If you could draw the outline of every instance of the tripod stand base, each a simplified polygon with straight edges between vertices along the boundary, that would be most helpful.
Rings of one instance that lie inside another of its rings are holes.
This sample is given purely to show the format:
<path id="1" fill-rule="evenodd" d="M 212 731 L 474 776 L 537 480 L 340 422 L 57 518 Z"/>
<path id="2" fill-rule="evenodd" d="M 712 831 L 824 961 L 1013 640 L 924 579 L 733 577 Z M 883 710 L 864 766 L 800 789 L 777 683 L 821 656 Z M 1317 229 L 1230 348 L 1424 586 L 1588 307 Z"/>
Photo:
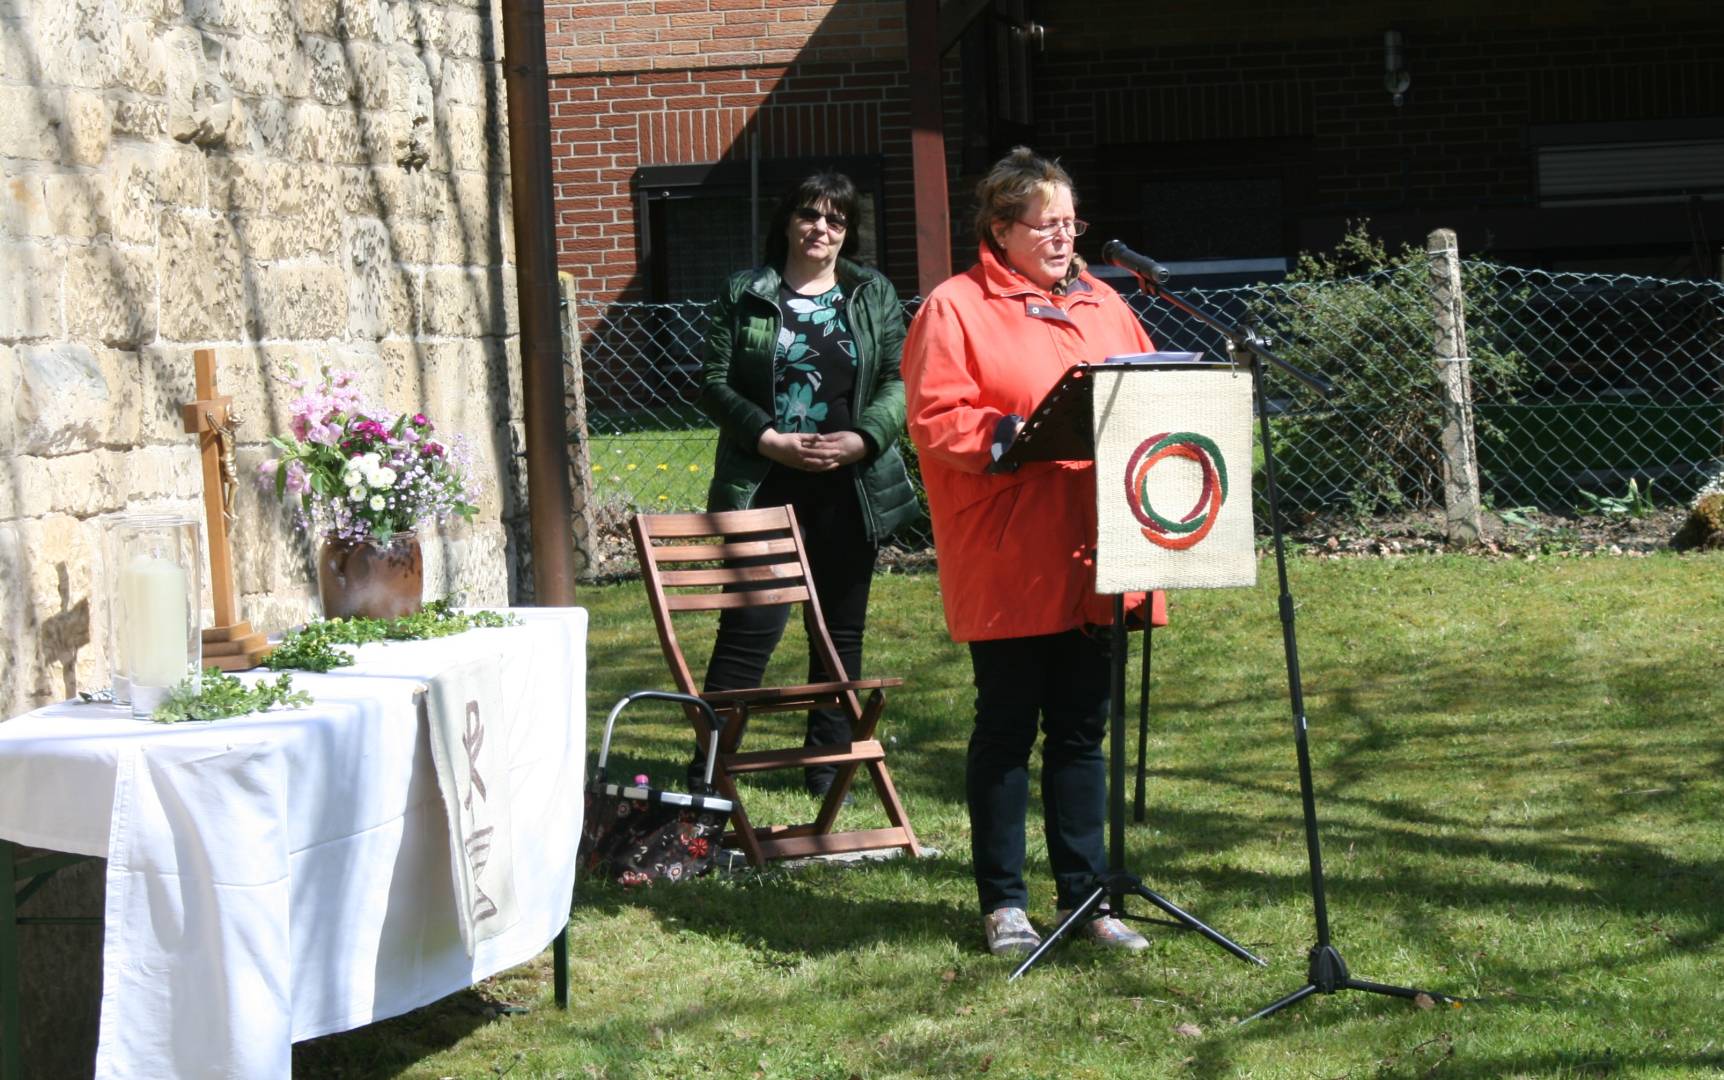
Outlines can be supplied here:
<path id="1" fill-rule="evenodd" d="M 1139 878 L 1122 872 L 1113 872 L 1096 878 L 1098 885 L 1085 899 L 1009 976 L 1008 981 L 1014 981 L 1031 968 L 1066 934 L 1090 919 L 1103 900 L 1110 896 L 1135 895 L 1147 900 L 1172 918 L 1174 924 L 1197 932 L 1241 959 L 1266 967 L 1265 961 L 1144 885 Z M 1123 916 L 1123 912 L 1113 912 L 1116 917 Z"/>
<path id="2" fill-rule="evenodd" d="M 1315 945 L 1308 955 L 1308 980 L 1305 985 L 1241 1020 L 1241 1024 L 1268 1016 L 1315 993 L 1331 994 L 1341 990 L 1356 990 L 1413 1000 L 1423 996 L 1434 1002 L 1447 1002 L 1458 1008 L 1463 999 L 1432 991 L 1384 984 L 1353 978 L 1338 950 L 1333 945 Z"/>

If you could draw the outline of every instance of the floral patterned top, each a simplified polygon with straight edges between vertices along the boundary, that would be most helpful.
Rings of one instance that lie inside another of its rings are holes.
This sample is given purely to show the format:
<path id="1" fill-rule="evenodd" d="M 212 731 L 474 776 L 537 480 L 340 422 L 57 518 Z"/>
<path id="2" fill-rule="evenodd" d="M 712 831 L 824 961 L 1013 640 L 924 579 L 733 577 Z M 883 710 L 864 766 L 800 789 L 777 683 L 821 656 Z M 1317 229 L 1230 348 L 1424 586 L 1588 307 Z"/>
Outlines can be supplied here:
<path id="1" fill-rule="evenodd" d="M 844 297 L 841 287 L 837 285 L 816 296 L 803 295 L 785 286 L 780 287 L 779 304 L 784 317 L 775 355 L 776 384 L 774 418 L 776 430 L 783 433 L 823 433 L 852 430 L 851 401 L 857 364 L 856 345 L 844 315 Z"/>

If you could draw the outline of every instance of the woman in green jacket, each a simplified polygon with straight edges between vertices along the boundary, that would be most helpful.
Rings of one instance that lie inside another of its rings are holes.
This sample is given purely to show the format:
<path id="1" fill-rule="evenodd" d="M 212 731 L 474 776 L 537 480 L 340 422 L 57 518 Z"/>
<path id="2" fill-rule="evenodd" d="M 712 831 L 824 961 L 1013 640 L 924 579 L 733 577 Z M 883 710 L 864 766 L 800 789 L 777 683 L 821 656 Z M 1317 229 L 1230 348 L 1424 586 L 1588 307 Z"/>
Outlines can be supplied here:
<path id="1" fill-rule="evenodd" d="M 824 172 L 807 177 L 785 194 L 773 214 L 766 236 L 766 265 L 732 275 L 710 312 L 700 405 L 720 428 L 708 510 L 719 511 L 790 504 L 801 526 L 819 602 L 846 676 L 859 678 L 867 599 L 881 540 L 920 512 L 896 444 L 904 425 L 904 390 L 899 371 L 904 325 L 898 294 L 883 275 L 842 257 L 856 248 L 858 192 L 843 174 Z M 724 610 L 704 683 L 708 691 L 758 687 L 787 621 L 788 606 Z M 806 746 L 849 743 L 848 719 L 836 709 L 809 713 Z M 809 793 L 823 795 L 836 772 L 830 767 L 806 771 Z M 832 680 L 810 648 L 809 681 Z"/>

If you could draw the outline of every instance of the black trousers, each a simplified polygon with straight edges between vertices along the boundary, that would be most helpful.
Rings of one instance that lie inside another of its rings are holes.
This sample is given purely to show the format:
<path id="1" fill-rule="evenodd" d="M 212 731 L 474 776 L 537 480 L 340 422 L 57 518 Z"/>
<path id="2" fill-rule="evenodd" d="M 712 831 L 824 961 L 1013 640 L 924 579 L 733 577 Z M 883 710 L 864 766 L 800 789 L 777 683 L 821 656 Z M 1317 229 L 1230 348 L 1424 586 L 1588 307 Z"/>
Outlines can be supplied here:
<path id="1" fill-rule="evenodd" d="M 974 873 L 982 912 L 1027 905 L 1027 891 L 1023 877 L 1029 788 L 1028 765 L 1039 727 L 1042 734 L 1042 785 L 1044 830 L 1060 908 L 1074 908 L 1093 887 L 1091 878 L 1107 869 L 1104 841 L 1106 778 L 1102 744 L 1108 724 L 1110 644 L 1105 635 L 1073 630 L 1050 635 L 970 643 L 977 698 L 975 725 L 968 748 L 966 782 Z"/>
<path id="2" fill-rule="evenodd" d="M 755 507 L 786 505 L 794 507 L 813 574 L 812 584 L 841 664 L 849 678 L 860 678 L 867 606 L 879 544 L 868 539 L 856 492 L 853 468 L 847 466 L 826 474 L 801 474 L 775 466 L 753 501 Z M 788 621 L 790 605 L 722 610 L 717 635 L 704 682 L 705 691 L 758 688 Z M 805 747 L 827 746 L 851 742 L 849 718 L 839 709 L 821 709 L 808 713 Z M 827 766 L 805 770 L 805 781 L 811 791 L 820 792 L 830 785 L 837 769 Z M 808 682 L 832 681 L 836 677 L 821 664 L 809 638 Z M 697 748 L 695 766 L 704 767 L 704 748 Z"/>

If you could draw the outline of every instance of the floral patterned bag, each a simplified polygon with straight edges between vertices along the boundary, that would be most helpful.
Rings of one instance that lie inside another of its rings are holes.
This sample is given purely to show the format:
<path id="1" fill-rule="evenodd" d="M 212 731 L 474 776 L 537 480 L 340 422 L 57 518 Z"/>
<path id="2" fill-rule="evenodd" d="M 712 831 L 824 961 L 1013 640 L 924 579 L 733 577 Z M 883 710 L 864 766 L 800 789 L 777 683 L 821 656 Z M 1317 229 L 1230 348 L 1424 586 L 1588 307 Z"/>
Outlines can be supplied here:
<path id="1" fill-rule="evenodd" d="M 705 713 L 711 734 L 706 761 L 705 791 L 710 791 L 712 770 L 717 751 L 717 719 L 710 706 L 694 696 L 658 691 L 637 691 L 621 699 L 607 717 L 596 767 L 585 791 L 585 808 L 578 864 L 582 873 L 611 880 L 625 886 L 648 885 L 660 880 L 674 882 L 709 871 L 719 851 L 732 809 L 731 801 L 708 794 L 687 794 L 650 787 L 645 776 L 637 776 L 632 784 L 606 783 L 605 770 L 613 727 L 619 712 L 638 699 L 659 699 L 697 707 Z"/>

